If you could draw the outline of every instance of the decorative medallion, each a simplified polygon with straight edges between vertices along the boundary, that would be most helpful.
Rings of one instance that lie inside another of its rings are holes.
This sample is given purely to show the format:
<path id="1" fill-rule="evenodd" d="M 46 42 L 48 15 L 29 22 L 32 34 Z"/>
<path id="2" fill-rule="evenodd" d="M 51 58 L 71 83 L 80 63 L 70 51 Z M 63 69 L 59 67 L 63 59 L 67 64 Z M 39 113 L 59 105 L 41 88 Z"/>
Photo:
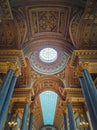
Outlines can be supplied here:
<path id="1" fill-rule="evenodd" d="M 31 65 L 33 69 L 39 73 L 43 74 L 52 75 L 50 74 L 55 74 L 61 71 L 65 68 L 67 57 L 66 59 L 66 55 L 61 49 L 61 51 L 56 48 L 52 48 L 48 47 L 49 48 L 45 47 L 47 48 L 42 48 L 37 50 L 31 54 L 30 59 Z"/>

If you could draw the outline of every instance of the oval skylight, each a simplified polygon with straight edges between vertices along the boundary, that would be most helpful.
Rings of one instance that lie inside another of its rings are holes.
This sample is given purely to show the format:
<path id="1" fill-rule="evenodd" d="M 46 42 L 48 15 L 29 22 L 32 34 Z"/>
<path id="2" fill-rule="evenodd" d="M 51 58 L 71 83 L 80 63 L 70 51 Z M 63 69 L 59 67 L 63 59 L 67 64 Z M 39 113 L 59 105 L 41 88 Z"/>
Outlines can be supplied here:
<path id="1" fill-rule="evenodd" d="M 51 48 L 45 48 L 41 50 L 39 55 L 41 60 L 44 62 L 49 63 L 54 62 L 57 58 L 57 51 L 55 49 Z"/>

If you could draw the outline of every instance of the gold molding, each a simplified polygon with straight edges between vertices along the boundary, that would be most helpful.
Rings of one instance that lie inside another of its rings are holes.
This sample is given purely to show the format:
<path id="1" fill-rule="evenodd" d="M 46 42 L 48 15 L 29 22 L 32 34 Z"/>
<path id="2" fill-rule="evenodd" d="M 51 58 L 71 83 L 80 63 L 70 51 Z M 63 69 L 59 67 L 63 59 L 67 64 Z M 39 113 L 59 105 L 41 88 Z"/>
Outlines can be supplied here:
<path id="1" fill-rule="evenodd" d="M 18 100 L 22 102 L 27 102 L 31 103 L 32 101 L 31 102 L 31 98 L 33 95 L 32 88 L 15 88 L 12 99 L 14 102 L 15 100 L 18 101 Z"/>
<path id="2" fill-rule="evenodd" d="M 64 88 L 64 92 L 66 99 L 65 97 L 65 101 L 62 102 L 66 103 L 68 102 L 75 103 L 84 103 L 85 101 L 84 97 L 82 93 L 82 89 L 80 88 Z"/>
<path id="3" fill-rule="evenodd" d="M 75 60 L 76 62 L 77 56 L 78 58 L 81 54 L 81 56 L 87 55 L 91 55 L 92 57 L 94 54 L 97 59 L 97 50 L 74 50 L 73 55 L 72 53 L 71 64 L 73 67 Z"/>
<path id="4" fill-rule="evenodd" d="M 82 89 L 80 88 L 64 88 L 64 92 L 82 92 Z"/>
<path id="5" fill-rule="evenodd" d="M 2 61 L 6 61 L 7 62 L 7 61 L 11 61 L 14 62 L 14 58 L 16 58 L 17 57 L 17 59 L 19 59 L 20 62 L 20 66 L 22 66 L 22 67 L 26 67 L 26 61 L 25 61 L 25 58 L 22 50 L 0 50 L 0 60 L 2 62 Z M 13 57 L 15 57 L 13 58 Z M 5 58 L 3 59 L 3 58 Z M 5 60 L 4 59 L 5 59 Z"/>
<path id="6" fill-rule="evenodd" d="M 17 76 L 17 78 L 20 74 L 21 76 L 21 70 L 19 66 L 15 63 L 7 62 L 0 62 L 0 73 L 8 73 L 6 72 L 10 69 L 13 69 L 15 72 L 15 76 Z"/>
<path id="7" fill-rule="evenodd" d="M 81 69 L 86 69 L 91 73 L 97 73 L 97 50 L 75 50 L 73 53 L 71 60 L 71 67 L 72 65 L 75 69 L 75 76 L 77 76 L 78 77 L 82 75 L 81 71 L 83 70 Z"/>
<path id="8" fill-rule="evenodd" d="M 77 102 L 83 102 L 84 104 L 85 100 L 84 97 L 67 97 L 66 100 L 66 102 L 72 102 L 70 103 Z"/>

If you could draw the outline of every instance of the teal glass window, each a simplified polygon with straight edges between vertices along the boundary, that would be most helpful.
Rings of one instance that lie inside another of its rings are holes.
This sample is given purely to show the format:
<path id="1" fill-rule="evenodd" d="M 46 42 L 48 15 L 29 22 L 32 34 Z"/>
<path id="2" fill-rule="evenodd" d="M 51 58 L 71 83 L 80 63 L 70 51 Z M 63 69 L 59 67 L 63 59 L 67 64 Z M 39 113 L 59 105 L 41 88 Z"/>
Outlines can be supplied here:
<path id="1" fill-rule="evenodd" d="M 54 92 L 50 91 L 44 91 L 46 92 L 42 92 L 40 95 L 40 99 L 42 110 L 43 117 L 44 123 L 44 125 L 53 125 L 55 114 L 57 99 L 58 95 Z"/>

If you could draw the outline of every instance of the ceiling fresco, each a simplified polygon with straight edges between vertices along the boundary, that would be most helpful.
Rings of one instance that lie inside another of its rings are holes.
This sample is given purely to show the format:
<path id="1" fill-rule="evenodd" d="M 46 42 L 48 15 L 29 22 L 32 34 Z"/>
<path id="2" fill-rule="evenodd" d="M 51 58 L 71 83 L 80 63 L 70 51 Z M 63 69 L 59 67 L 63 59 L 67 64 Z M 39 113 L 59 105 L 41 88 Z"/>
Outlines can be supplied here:
<path id="1" fill-rule="evenodd" d="M 13 97 L 17 96 L 22 93 L 22 88 L 24 88 L 21 101 L 17 102 L 17 99 L 13 99 L 15 100 L 13 107 L 14 112 L 20 107 L 22 110 L 24 106 L 25 96 L 30 97 L 34 105 L 31 106 L 33 110 L 34 115 L 34 124 L 33 128 L 36 128 L 36 130 L 59 130 L 64 127 L 62 125 L 63 123 L 63 105 L 66 110 L 66 101 L 68 101 L 68 97 L 71 96 L 75 98 L 72 93 L 76 93 L 80 95 L 83 94 L 79 90 L 80 86 L 78 81 L 79 71 L 78 71 L 82 66 L 81 62 L 90 61 L 94 63 L 91 56 L 94 56 L 94 59 L 96 59 L 96 52 L 93 52 L 94 55 L 90 55 L 93 53 L 89 51 L 89 58 L 87 58 L 88 52 L 82 52 L 78 53 L 73 50 L 82 49 L 93 49 L 97 48 L 97 9 L 95 8 L 95 4 L 91 3 L 91 0 L 74 0 L 73 2 L 70 0 L 6 0 L 4 1 L 2 0 L 2 4 L 0 6 L 1 11 L 0 18 L 0 48 L 1 50 L 5 49 L 5 52 L 1 52 L 5 57 L 9 57 L 8 60 L 13 61 L 13 60 L 10 54 L 7 50 L 22 50 L 23 53 L 19 56 L 24 64 L 24 65 L 20 66 L 21 70 L 21 74 L 18 79 L 15 92 Z M 54 60 L 53 57 L 54 53 L 49 52 L 43 53 L 45 54 L 40 55 L 41 51 L 46 48 L 55 49 L 56 54 Z M 82 106 L 84 103 L 80 102 L 72 104 L 75 106 Z M 84 64 L 85 68 L 87 65 L 93 73 L 93 69 L 91 69 L 91 65 Z M 51 115 L 47 117 L 47 112 L 53 115 L 53 119 L 50 119 Z M 14 54 L 12 52 L 11 54 L 16 55 L 18 53 L 14 51 Z M 72 88 L 77 88 L 76 92 Z M 43 57 L 50 58 L 48 60 Z M 0 56 L 0 60 L 2 61 L 3 61 Z M 79 59 L 82 61 L 79 63 Z M 6 4 L 6 9 L 4 8 Z M 31 98 L 31 93 L 33 95 Z M 78 70 L 75 68 L 78 67 Z M 66 91 L 63 89 L 66 88 Z M 22 58 L 24 55 L 24 59 Z M 51 56 L 52 60 L 50 60 Z M 67 89 L 71 88 L 71 90 Z"/>

